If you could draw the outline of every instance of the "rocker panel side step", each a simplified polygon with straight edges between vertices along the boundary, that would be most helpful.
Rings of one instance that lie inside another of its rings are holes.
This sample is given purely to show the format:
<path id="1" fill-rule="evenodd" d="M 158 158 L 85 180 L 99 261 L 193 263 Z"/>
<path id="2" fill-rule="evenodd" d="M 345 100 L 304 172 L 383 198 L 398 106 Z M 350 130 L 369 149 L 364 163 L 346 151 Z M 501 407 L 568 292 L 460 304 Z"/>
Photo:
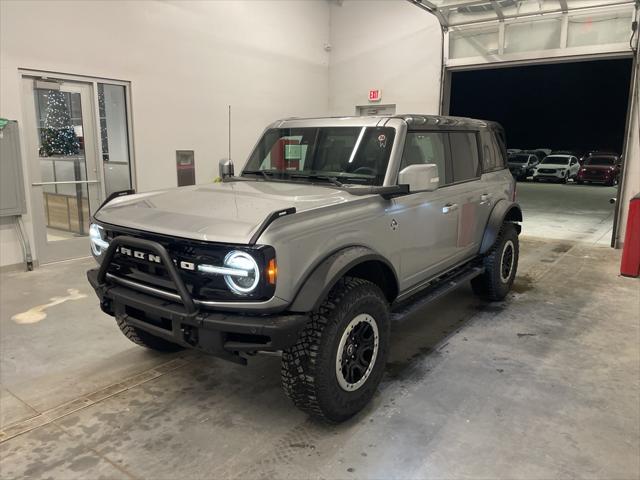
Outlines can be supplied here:
<path id="1" fill-rule="evenodd" d="M 392 306 L 392 319 L 396 320 L 412 313 L 440 297 L 454 290 L 484 272 L 484 267 L 475 266 L 466 268 L 450 275 L 440 280 L 436 280 L 419 292 L 397 303 Z"/>

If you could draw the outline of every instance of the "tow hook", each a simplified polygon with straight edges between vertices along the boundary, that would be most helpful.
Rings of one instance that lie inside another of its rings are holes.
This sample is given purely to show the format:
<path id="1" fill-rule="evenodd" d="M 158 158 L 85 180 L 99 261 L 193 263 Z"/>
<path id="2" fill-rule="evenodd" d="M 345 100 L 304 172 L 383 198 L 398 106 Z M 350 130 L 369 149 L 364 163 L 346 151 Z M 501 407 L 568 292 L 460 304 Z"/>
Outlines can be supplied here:
<path id="1" fill-rule="evenodd" d="M 196 346 L 198 343 L 198 329 L 192 326 L 183 324 L 181 326 L 181 330 L 183 334 L 183 338 L 186 343 L 192 346 Z"/>

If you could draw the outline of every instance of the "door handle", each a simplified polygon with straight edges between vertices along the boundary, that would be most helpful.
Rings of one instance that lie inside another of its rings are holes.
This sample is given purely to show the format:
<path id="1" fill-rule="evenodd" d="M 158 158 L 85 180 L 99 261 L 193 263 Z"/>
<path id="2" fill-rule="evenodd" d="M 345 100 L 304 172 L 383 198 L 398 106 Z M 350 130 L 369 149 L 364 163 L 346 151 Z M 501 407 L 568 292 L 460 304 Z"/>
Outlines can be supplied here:
<path id="1" fill-rule="evenodd" d="M 490 194 L 482 194 L 480 198 L 481 201 L 480 202 L 481 205 L 485 205 L 490 203 L 492 195 Z"/>
<path id="2" fill-rule="evenodd" d="M 458 209 L 458 205 L 457 204 L 453 204 L 449 203 L 445 205 L 444 205 L 442 209 L 442 213 L 444 214 L 448 214 Z"/>

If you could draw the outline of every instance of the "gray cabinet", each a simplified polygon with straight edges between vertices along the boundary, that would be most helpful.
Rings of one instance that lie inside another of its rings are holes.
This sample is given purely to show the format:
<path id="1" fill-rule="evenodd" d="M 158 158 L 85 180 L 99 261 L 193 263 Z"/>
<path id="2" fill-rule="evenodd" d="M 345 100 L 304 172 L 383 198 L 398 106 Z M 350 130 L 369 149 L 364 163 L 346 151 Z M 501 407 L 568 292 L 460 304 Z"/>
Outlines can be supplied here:
<path id="1" fill-rule="evenodd" d="M 4 127 L 0 127 L 0 217 L 15 216 L 26 213 L 24 181 L 21 158 L 18 125 L 16 121 L 9 121 Z"/>

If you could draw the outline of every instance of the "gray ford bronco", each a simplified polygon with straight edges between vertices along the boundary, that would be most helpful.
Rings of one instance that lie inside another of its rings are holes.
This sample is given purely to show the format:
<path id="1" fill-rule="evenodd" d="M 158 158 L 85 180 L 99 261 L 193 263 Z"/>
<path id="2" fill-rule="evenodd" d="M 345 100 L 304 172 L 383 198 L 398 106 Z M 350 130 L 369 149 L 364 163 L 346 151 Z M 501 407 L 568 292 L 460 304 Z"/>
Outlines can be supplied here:
<path id="1" fill-rule="evenodd" d="M 406 311 L 411 305 L 422 304 L 470 280 L 475 293 L 490 301 L 502 300 L 511 288 L 517 270 L 521 209 L 515 201 L 515 181 L 507 168 L 503 129 L 495 123 L 461 118 L 415 115 L 387 117 L 291 119 L 274 122 L 264 132 L 239 176 L 226 175 L 222 182 L 136 194 L 128 190 L 112 197 L 95 213 L 90 229 L 91 249 L 100 266 L 88 272 L 88 279 L 99 297 L 102 310 L 115 318 L 120 330 L 133 342 L 161 352 L 191 347 L 244 365 L 248 356 L 263 352 L 282 352 L 282 384 L 287 395 L 301 409 L 326 421 L 341 422 L 362 409 L 374 394 L 382 376 L 389 347 L 391 312 Z"/>

